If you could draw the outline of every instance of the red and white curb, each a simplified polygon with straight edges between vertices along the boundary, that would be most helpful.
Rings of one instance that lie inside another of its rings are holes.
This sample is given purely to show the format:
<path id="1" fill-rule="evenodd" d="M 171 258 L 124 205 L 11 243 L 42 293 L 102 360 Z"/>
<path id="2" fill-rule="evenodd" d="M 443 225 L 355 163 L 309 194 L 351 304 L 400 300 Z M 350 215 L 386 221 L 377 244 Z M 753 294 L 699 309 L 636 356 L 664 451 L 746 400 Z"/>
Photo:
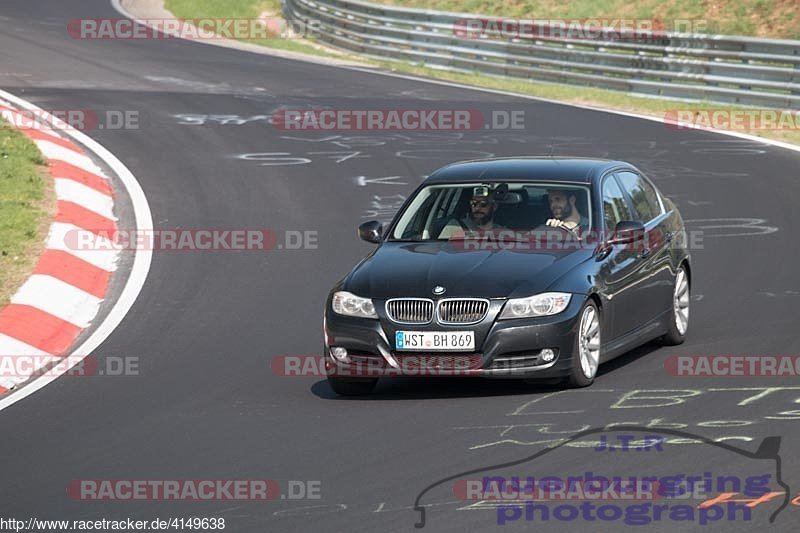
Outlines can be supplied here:
<path id="1" fill-rule="evenodd" d="M 63 357 L 82 331 L 89 326 L 97 315 L 119 258 L 119 252 L 113 249 L 81 251 L 67 245 L 67 235 L 77 231 L 111 232 L 117 229 L 112 188 L 108 177 L 74 141 L 57 135 L 54 126 L 33 125 L 19 129 L 35 143 L 48 162 L 49 172 L 53 180 L 57 203 L 57 212 L 51 225 L 45 248 L 32 274 L 12 297 L 9 304 L 0 310 L 0 395 L 5 394 Z M 0 114 L 11 118 L 12 124 L 29 124 L 30 116 L 20 116 L 14 105 L 0 98 Z"/>
<path id="2" fill-rule="evenodd" d="M 149 273 L 153 252 L 147 249 L 136 249 L 121 291 L 100 323 L 92 326 L 92 331 L 69 354 L 62 357 L 56 367 L 26 382 L 25 387 L 18 387 L 0 396 L 0 411 L 10 407 L 45 387 L 82 362 L 84 358 L 92 354 L 116 329 L 125 318 L 141 293 Z M 74 140 L 97 160 L 101 160 L 113 173 L 121 185 L 117 192 L 126 195 L 133 209 L 132 227 L 139 231 L 145 232 L 153 230 L 152 216 L 147 199 L 141 186 L 130 170 L 112 153 L 102 145 L 81 131 L 66 129 L 66 125 L 51 114 L 26 100 L 0 89 L 0 100 L 11 103 L 15 108 L 28 111 L 45 122 L 57 125 L 64 138 L 59 139 L 52 136 L 44 138 L 55 145 L 67 139 Z M 102 176 L 91 177 L 93 172 L 86 171 L 77 181 L 90 188 L 109 181 L 98 181 Z M 94 287 L 93 283 L 104 283 L 95 281 L 91 276 L 84 278 L 85 287 Z M 70 165 L 75 166 L 74 162 L 86 162 L 87 158 L 81 158 L 79 153 Z M 52 242 L 63 243 L 65 239 L 52 236 Z M 72 272 L 67 262 L 62 268 L 62 272 Z M 91 263 L 90 257 L 77 257 Z M 92 290 L 83 290 L 90 294 Z M 45 357 L 50 352 L 43 352 Z"/>

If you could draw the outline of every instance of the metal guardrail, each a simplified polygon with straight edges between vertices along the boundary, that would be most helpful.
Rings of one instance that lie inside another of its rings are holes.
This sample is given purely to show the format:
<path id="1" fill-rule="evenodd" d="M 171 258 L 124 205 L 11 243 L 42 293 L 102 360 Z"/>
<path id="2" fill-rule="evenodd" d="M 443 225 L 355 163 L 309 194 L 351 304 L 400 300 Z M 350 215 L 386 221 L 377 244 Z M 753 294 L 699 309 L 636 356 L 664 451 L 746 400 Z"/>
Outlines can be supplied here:
<path id="1" fill-rule="evenodd" d="M 670 33 L 620 35 L 625 38 L 609 40 L 542 38 L 502 40 L 466 38 L 457 30 L 468 19 L 496 19 L 479 15 L 384 6 L 353 0 L 283 0 L 284 17 L 293 24 L 305 27 L 313 37 L 334 47 L 377 58 L 406 60 L 438 68 L 542 81 L 597 87 L 647 95 L 793 109 L 800 109 L 800 41 L 782 40 L 716 35 Z"/>

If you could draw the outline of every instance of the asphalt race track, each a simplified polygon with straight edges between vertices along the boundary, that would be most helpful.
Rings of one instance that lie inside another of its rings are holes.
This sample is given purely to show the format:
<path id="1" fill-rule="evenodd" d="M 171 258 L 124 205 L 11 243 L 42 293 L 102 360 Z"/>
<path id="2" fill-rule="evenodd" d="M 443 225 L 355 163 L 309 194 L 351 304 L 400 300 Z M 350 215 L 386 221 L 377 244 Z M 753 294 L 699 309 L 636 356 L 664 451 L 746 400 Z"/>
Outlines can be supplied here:
<path id="1" fill-rule="evenodd" d="M 132 170 L 146 193 L 156 229 L 261 229 L 317 232 L 317 248 L 229 252 L 156 251 L 146 285 L 128 316 L 93 356 L 138 358 L 139 376 L 64 377 L 0 413 L 0 516 L 22 519 L 151 519 L 177 517 L 225 517 L 227 531 L 408 531 L 419 519 L 414 500 L 430 484 L 471 470 L 521 460 L 578 431 L 621 423 L 684 431 L 754 452 L 765 436 L 779 436 L 782 477 L 793 499 L 800 491 L 800 384 L 791 377 L 690 378 L 669 376 L 663 365 L 668 355 L 800 354 L 797 313 L 800 297 L 797 247 L 800 152 L 707 132 L 675 130 L 657 122 L 355 70 L 270 57 L 175 40 L 74 40 L 65 30 L 69 19 L 121 16 L 105 0 L 5 1 L 0 9 L 0 87 L 47 109 L 133 110 L 139 113 L 138 129 L 88 131 Z M 373 217 L 388 221 L 397 205 L 432 170 L 456 159 L 523 154 L 592 156 L 628 160 L 645 171 L 680 208 L 690 228 L 703 231 L 702 244 L 693 250 L 693 302 L 688 341 L 675 349 L 649 344 L 604 366 L 593 387 L 576 391 L 503 380 L 424 378 L 387 380 L 370 397 L 338 399 L 322 378 L 277 376 L 270 363 L 281 355 L 320 355 L 322 307 L 329 288 L 372 248 L 355 237 L 355 226 Z M 511 468 L 517 475 L 650 474 L 776 475 L 776 462 L 668 434 L 663 450 L 600 452 L 591 447 L 567 446 Z M 276 109 L 316 106 L 357 109 L 432 108 L 524 111 L 525 129 L 450 133 L 281 131 L 266 120 Z M 71 479 L 273 479 L 285 493 L 290 481 L 318 481 L 320 498 L 265 501 L 81 501 L 66 494 Z M 428 531 L 486 531 L 498 527 L 494 508 L 458 500 L 451 479 L 423 495 Z M 790 532 L 800 520 L 800 507 L 791 503 L 768 525 L 784 496 L 754 506 L 751 521 L 721 519 L 713 526 L 741 532 L 762 526 Z M 527 522 L 524 516 L 501 527 L 520 529 L 615 531 L 625 528 L 618 520 Z M 661 531 L 702 529 L 697 523 L 663 520 L 646 527 Z M 241 124 L 227 123 L 211 115 L 234 115 Z"/>

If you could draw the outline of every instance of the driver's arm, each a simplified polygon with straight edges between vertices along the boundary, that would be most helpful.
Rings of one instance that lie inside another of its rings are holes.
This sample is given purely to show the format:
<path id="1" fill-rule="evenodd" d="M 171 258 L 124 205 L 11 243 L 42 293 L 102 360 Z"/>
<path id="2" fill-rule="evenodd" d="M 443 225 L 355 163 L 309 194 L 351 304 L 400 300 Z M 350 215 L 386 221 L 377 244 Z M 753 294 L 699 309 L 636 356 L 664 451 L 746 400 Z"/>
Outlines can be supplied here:
<path id="1" fill-rule="evenodd" d="M 559 219 L 555 218 L 551 218 L 547 220 L 546 225 L 552 227 L 559 227 L 570 230 L 574 230 L 578 225 L 577 223 L 570 221 L 563 221 Z"/>
<path id="2" fill-rule="evenodd" d="M 445 227 L 441 231 L 438 236 L 438 239 L 450 239 L 455 236 L 459 237 L 463 237 L 464 232 L 460 225 L 456 219 L 450 219 Z"/>

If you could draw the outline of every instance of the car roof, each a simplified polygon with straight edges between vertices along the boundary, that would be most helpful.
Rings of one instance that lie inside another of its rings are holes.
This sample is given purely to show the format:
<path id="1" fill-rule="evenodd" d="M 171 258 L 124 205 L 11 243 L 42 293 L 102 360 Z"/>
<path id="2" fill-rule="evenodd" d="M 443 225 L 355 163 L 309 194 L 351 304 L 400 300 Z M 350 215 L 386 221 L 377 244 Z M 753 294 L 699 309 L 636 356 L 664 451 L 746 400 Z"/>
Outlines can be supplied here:
<path id="1" fill-rule="evenodd" d="M 477 181 L 489 183 L 507 181 L 559 181 L 589 184 L 600 177 L 608 170 L 622 166 L 633 168 L 629 163 L 614 160 L 583 158 L 521 157 L 509 157 L 474 160 L 452 163 L 436 171 L 425 180 L 425 184 L 453 182 L 466 182 Z"/>

